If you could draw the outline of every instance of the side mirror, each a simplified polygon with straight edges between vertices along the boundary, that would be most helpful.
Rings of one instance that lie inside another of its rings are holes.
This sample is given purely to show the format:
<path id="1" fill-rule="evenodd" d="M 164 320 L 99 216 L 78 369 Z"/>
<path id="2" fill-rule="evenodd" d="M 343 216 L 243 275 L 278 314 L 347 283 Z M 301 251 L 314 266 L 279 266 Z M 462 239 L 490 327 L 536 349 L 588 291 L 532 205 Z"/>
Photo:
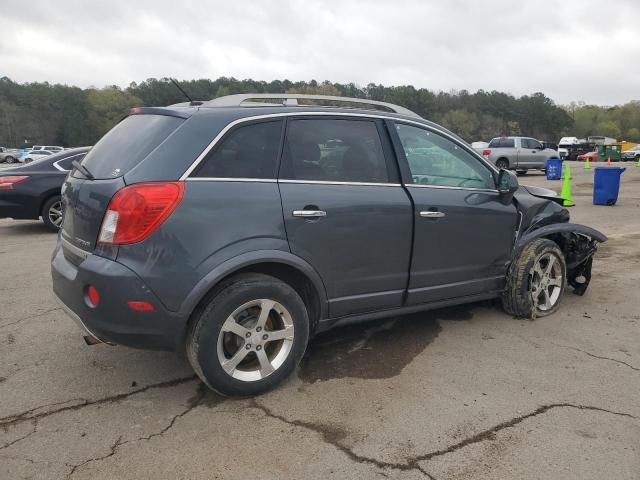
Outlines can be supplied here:
<path id="1" fill-rule="evenodd" d="M 508 203 L 512 201 L 513 196 L 519 187 L 519 183 L 516 174 L 511 171 L 505 169 L 501 169 L 498 176 L 497 187 L 502 199 L 503 199 L 504 203 Z"/>

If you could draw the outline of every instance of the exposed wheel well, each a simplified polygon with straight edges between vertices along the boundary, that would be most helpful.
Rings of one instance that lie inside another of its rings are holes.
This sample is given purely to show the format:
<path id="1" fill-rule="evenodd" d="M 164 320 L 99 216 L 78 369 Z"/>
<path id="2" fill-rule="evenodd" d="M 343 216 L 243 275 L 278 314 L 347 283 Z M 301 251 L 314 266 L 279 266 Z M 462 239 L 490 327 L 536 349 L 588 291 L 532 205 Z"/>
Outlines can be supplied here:
<path id="1" fill-rule="evenodd" d="M 320 320 L 321 310 L 320 298 L 317 291 L 312 282 L 306 275 L 296 268 L 286 264 L 275 262 L 265 262 L 250 265 L 234 271 L 225 276 L 212 286 L 193 311 L 190 316 L 184 334 L 187 335 L 199 313 L 216 294 L 233 282 L 234 278 L 244 274 L 253 273 L 259 273 L 271 276 L 280 280 L 292 287 L 300 296 L 307 307 L 310 323 L 309 332 L 312 336 Z"/>

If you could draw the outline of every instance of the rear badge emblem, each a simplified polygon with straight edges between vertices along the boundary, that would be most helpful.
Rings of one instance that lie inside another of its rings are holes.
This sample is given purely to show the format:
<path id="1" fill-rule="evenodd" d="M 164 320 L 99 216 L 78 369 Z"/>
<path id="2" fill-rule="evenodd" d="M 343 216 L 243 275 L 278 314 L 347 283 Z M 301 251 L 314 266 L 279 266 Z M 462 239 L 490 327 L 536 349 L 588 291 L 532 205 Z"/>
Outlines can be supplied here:
<path id="1" fill-rule="evenodd" d="M 112 177 L 116 177 L 119 176 L 121 170 L 118 168 L 117 168 L 113 170 L 111 174 Z"/>
<path id="2" fill-rule="evenodd" d="M 78 237 L 75 237 L 75 240 L 80 244 L 83 246 L 90 246 L 90 242 L 82 239 Z"/>

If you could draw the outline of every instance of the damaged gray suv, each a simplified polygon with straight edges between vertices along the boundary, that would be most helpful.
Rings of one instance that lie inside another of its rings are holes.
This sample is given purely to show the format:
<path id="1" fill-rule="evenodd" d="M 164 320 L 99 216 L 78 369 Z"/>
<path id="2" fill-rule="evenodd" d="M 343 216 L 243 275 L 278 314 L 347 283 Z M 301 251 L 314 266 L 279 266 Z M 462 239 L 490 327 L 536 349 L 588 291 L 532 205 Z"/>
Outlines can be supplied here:
<path id="1" fill-rule="evenodd" d="M 300 362 L 310 338 L 319 331 L 353 321 L 385 317 L 487 299 L 501 299 L 506 312 L 517 317 L 546 316 L 557 310 L 567 287 L 582 295 L 590 280 L 593 254 L 606 236 L 588 227 L 569 223 L 569 215 L 556 194 L 545 189 L 519 186 L 516 176 L 489 163 L 454 134 L 402 107 L 368 100 L 281 94 L 238 95 L 159 108 L 136 108 L 98 142 L 69 175 L 63 188 L 64 221 L 52 259 L 53 291 L 68 313 L 82 326 L 88 343 L 102 342 L 149 349 L 185 351 L 196 373 L 209 387 L 225 395 L 253 395 L 268 390 L 286 378 Z"/>

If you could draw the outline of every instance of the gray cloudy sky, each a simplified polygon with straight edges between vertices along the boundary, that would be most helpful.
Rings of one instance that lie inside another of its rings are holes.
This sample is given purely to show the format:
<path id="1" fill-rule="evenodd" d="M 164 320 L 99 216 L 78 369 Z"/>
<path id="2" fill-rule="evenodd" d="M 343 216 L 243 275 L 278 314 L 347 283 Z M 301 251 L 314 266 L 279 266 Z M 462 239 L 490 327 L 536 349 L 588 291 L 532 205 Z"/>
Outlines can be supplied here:
<path id="1" fill-rule="evenodd" d="M 560 104 L 575 100 L 601 104 L 617 104 L 640 99 L 640 0 L 547 0 L 525 1 L 487 0 L 287 1 L 162 1 L 0 0 L 0 74 L 19 82 L 36 81 L 58 82 L 82 86 L 124 85 L 151 77 L 173 76 L 182 79 L 233 76 L 237 78 L 308 80 L 403 85 L 410 84 L 435 90 L 468 89 L 502 90 L 517 95 L 542 91 Z"/>

